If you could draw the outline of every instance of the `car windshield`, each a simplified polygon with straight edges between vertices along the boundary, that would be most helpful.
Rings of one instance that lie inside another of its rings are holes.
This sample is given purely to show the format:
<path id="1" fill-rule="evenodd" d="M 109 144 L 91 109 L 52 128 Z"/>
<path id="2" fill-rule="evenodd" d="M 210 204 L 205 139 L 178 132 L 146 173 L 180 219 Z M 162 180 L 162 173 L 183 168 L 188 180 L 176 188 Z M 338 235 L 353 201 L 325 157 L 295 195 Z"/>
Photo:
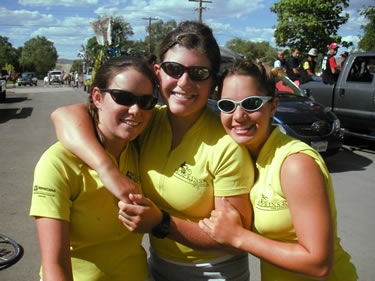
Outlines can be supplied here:
<path id="1" fill-rule="evenodd" d="M 55 72 L 52 72 L 49 74 L 54 75 L 61 75 L 61 72 L 57 71 L 53 71 Z"/>
<path id="2" fill-rule="evenodd" d="M 305 96 L 306 96 L 303 91 L 302 89 L 301 89 L 292 81 L 286 76 L 281 76 L 276 79 L 276 87 L 278 91 L 278 96 L 291 96 L 291 95 L 300 97 Z"/>

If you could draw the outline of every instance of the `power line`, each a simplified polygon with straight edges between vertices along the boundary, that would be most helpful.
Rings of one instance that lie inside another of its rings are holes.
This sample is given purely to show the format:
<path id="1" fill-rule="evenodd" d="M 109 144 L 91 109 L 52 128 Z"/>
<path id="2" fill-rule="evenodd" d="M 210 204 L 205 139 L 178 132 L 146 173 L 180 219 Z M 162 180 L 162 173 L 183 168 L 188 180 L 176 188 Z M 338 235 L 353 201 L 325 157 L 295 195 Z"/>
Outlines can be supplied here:
<path id="1" fill-rule="evenodd" d="M 154 20 L 158 20 L 157 18 L 153 18 L 149 17 L 147 18 L 141 18 L 144 20 L 148 20 L 149 22 L 149 32 L 148 49 L 150 55 L 151 53 L 151 31 L 152 33 L 151 26 L 151 22 Z"/>
<path id="2" fill-rule="evenodd" d="M 200 22 L 202 22 L 202 10 L 204 10 L 208 8 L 206 7 L 202 7 L 202 3 L 212 3 L 212 1 L 200 0 L 188 0 L 191 2 L 199 2 L 199 8 L 196 8 L 195 11 L 199 10 L 197 11 L 199 11 L 199 15 L 198 20 Z"/>

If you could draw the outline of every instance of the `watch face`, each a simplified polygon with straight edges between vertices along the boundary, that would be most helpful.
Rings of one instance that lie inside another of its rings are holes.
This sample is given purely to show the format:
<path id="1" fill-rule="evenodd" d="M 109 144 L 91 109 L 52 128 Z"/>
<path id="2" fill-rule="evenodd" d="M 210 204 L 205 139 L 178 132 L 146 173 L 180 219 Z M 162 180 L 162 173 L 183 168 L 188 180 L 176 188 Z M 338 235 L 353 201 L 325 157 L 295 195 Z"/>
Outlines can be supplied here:
<path id="1" fill-rule="evenodd" d="M 170 220 L 170 216 L 166 211 L 162 210 L 162 219 L 161 223 L 156 226 L 152 229 L 152 235 L 156 237 L 157 238 L 164 238 L 169 234 Z"/>

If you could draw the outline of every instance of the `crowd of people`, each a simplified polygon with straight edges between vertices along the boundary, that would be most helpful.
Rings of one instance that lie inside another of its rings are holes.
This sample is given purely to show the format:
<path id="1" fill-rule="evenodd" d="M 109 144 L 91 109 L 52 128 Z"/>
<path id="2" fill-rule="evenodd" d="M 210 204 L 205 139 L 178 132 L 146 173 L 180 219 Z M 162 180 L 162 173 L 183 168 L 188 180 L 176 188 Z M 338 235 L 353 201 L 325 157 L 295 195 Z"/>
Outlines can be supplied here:
<path id="1" fill-rule="evenodd" d="M 278 50 L 277 57 L 274 62 L 274 68 L 281 68 L 285 71 L 287 76 L 298 84 L 306 83 L 310 81 L 323 82 L 327 84 L 335 84 L 338 78 L 338 76 L 343 67 L 348 54 L 346 51 L 341 54 L 341 60 L 340 65 L 337 65 L 335 55 L 338 53 L 339 45 L 333 41 L 329 46 L 327 55 L 323 56 L 320 75 L 316 75 L 316 69 L 317 59 L 319 51 L 315 48 L 311 48 L 307 53 L 305 58 L 302 60 L 299 59 L 301 52 L 299 48 L 292 49 L 289 59 L 284 58 L 285 53 L 284 50 Z"/>
<path id="2" fill-rule="evenodd" d="M 263 281 L 305 281 L 325 278 L 330 281 L 356 281 L 358 276 L 348 253 L 341 247 L 336 227 L 336 212 L 331 177 L 319 153 L 307 145 L 283 134 L 271 122 L 278 105 L 278 99 L 275 93 L 275 77 L 279 74 L 267 67 L 250 59 L 236 62 L 220 76 L 220 49 L 210 27 L 200 22 L 183 21 L 166 36 L 159 48 L 159 63 L 122 57 L 111 59 L 103 64 L 96 75 L 88 103 L 61 107 L 53 112 L 52 117 L 59 141 L 44 153 L 35 169 L 30 215 L 35 217 L 42 256 L 41 277 L 43 281 L 55 280 L 96 281 L 102 280 L 205 281 L 249 281 L 248 253 L 261 259 L 261 277 Z M 208 98 L 217 87 L 222 98 L 216 103 L 221 112 L 220 117 L 207 106 Z M 149 233 L 150 255 L 147 260 L 141 241 L 143 233 Z M 155 105 L 160 94 L 164 105 Z M 298 59 L 299 50 L 295 50 L 294 58 Z"/>

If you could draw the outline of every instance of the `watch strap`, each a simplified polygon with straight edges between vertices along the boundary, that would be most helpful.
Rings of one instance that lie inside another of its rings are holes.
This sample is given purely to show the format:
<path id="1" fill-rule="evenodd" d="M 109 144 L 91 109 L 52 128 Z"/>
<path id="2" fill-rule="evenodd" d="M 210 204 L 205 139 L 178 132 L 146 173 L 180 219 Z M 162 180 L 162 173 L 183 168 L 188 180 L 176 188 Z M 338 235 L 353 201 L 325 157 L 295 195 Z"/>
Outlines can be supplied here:
<path id="1" fill-rule="evenodd" d="M 162 239 L 169 235 L 170 221 L 171 219 L 169 213 L 164 210 L 161 210 L 162 214 L 162 218 L 161 222 L 152 229 L 152 235 L 158 238 Z"/>

